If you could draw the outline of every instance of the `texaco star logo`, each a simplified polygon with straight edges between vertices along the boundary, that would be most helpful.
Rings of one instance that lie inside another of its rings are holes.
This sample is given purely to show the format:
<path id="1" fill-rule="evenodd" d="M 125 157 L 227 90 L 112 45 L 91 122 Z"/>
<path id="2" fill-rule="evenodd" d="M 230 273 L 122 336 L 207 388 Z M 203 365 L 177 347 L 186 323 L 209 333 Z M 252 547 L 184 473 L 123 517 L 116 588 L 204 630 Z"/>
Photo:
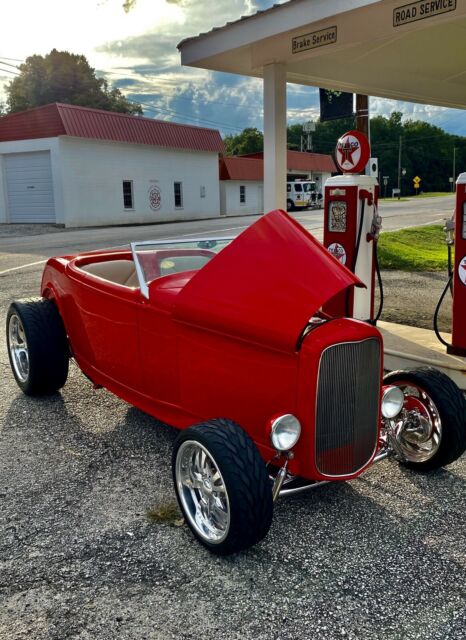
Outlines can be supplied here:
<path id="1" fill-rule="evenodd" d="M 337 243 L 332 243 L 332 244 L 328 246 L 328 251 L 337 259 L 338 259 L 341 264 L 345 265 L 346 263 L 347 256 L 346 252 L 344 248 L 341 244 Z"/>
<path id="2" fill-rule="evenodd" d="M 359 163 L 361 156 L 361 150 L 359 141 L 355 137 L 349 134 L 341 138 L 338 142 L 337 146 L 338 164 L 345 170 L 350 170 Z"/>
<path id="3" fill-rule="evenodd" d="M 466 256 L 464 257 L 463 257 L 459 264 L 458 269 L 458 275 L 461 281 L 465 286 L 466 284 Z"/>

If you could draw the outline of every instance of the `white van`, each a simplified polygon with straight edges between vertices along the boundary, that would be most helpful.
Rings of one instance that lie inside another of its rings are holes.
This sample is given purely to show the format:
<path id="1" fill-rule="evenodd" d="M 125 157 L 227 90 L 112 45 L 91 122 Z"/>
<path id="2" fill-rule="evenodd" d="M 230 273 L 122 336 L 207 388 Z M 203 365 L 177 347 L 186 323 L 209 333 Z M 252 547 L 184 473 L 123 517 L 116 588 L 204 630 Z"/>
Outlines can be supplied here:
<path id="1" fill-rule="evenodd" d="M 321 207 L 322 196 L 318 193 L 316 183 L 313 181 L 298 180 L 287 182 L 287 211 L 300 208 Z"/>

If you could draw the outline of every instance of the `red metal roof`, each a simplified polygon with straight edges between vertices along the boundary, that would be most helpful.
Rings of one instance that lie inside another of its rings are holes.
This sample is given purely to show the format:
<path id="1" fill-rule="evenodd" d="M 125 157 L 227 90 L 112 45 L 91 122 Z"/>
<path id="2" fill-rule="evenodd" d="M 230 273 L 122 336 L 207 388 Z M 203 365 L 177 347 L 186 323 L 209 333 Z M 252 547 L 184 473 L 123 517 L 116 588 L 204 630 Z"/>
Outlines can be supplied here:
<path id="1" fill-rule="evenodd" d="M 294 151 L 287 151 L 287 170 L 290 171 L 296 170 L 309 172 L 312 171 L 334 173 L 338 171 L 332 156 L 323 154 Z M 246 154 L 241 157 L 248 158 L 263 158 L 263 152 L 257 152 L 259 153 Z"/>
<path id="2" fill-rule="evenodd" d="M 163 147 L 223 153 L 224 148 L 220 133 L 216 130 L 200 127 L 180 124 L 67 104 L 54 103 L 41 107 L 5 116 L 0 119 L 0 142 L 5 141 L 43 138 L 64 135 L 83 138 L 158 146 Z"/>
<path id="3" fill-rule="evenodd" d="M 263 152 L 259 152 L 242 156 L 220 157 L 220 180 L 263 181 Z M 330 155 L 287 151 L 287 170 L 290 171 L 296 170 L 308 172 L 326 172 L 333 173 L 338 171 L 333 159 Z"/>
<path id="4" fill-rule="evenodd" d="M 240 157 L 220 157 L 220 180 L 230 180 L 253 181 L 263 181 L 263 159 Z"/>

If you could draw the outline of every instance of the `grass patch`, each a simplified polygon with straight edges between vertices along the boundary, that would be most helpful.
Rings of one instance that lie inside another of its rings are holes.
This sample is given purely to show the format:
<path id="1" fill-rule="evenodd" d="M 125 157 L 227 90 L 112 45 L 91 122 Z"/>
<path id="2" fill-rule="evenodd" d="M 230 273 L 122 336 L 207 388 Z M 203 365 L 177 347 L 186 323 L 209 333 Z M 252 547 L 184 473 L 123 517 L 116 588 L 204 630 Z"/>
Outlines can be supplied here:
<path id="1" fill-rule="evenodd" d="M 379 240 L 378 247 L 380 264 L 382 269 L 410 271 L 445 271 L 447 267 L 447 249 L 442 225 L 430 225 L 422 227 L 417 227 L 391 232 L 382 233 Z"/>
<path id="2" fill-rule="evenodd" d="M 414 198 L 421 198 L 440 197 L 449 196 L 454 195 L 454 192 L 423 192 L 416 196 L 411 196 Z"/>
<path id="3" fill-rule="evenodd" d="M 167 523 L 176 526 L 181 526 L 184 522 L 182 515 L 176 502 L 168 502 L 170 503 L 161 504 L 148 509 L 146 513 L 148 520 L 154 523 Z"/>

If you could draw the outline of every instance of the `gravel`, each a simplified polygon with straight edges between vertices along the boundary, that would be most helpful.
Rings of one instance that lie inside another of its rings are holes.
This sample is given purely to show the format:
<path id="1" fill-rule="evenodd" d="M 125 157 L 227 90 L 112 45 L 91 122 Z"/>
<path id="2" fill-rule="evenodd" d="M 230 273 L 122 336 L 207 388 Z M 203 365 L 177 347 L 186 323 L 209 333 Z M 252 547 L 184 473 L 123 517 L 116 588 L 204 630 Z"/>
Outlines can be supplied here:
<path id="1" fill-rule="evenodd" d="M 171 480 L 170 453 L 176 431 L 122 402 L 104 390 L 96 391 L 74 365 L 63 392 L 43 399 L 30 399 L 20 393 L 10 374 L 3 333 L 0 339 L 0 640 L 169 640 L 251 639 L 258 640 L 457 640 L 466 639 L 466 520 L 464 516 L 466 493 L 466 457 L 432 475 L 419 475 L 387 460 L 372 468 L 358 480 L 330 485 L 277 503 L 273 525 L 267 539 L 246 553 L 224 559 L 214 557 L 196 543 L 186 526 L 180 526 Z M 9 299 L 37 294 L 40 266 L 0 277 L 0 315 L 4 319 Z M 441 288 L 440 278 L 428 275 L 411 286 L 406 301 L 423 301 L 433 282 Z M 388 312 L 403 320 L 404 300 L 396 296 L 397 304 L 388 303 Z M 394 279 L 403 289 L 403 275 L 387 277 L 391 289 Z M 154 512 L 166 512 L 167 517 L 154 517 Z"/>

